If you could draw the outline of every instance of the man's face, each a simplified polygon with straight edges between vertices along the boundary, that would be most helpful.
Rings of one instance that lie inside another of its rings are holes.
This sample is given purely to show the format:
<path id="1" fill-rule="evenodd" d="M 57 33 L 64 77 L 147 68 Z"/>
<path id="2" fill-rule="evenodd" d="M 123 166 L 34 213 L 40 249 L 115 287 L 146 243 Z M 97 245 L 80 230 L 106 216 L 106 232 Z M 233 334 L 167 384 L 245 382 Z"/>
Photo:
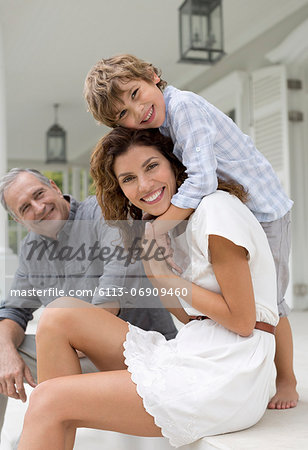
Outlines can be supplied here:
<path id="1" fill-rule="evenodd" d="M 60 190 L 52 180 L 50 186 L 46 185 L 39 180 L 33 175 L 29 173 L 21 172 L 5 192 L 5 200 L 9 209 L 14 213 L 16 220 L 24 225 L 27 229 L 52 238 L 56 238 L 57 234 L 68 218 L 69 214 L 69 203 L 64 199 Z"/>

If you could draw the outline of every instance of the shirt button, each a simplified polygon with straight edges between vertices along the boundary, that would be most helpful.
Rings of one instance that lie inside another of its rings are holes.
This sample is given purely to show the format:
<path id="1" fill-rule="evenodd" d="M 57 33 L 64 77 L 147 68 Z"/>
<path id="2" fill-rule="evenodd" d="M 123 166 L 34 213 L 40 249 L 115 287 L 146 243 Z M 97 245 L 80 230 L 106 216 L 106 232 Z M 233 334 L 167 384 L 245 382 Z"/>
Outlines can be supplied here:
<path id="1" fill-rule="evenodd" d="M 196 147 L 196 152 L 200 152 L 200 147 Z"/>

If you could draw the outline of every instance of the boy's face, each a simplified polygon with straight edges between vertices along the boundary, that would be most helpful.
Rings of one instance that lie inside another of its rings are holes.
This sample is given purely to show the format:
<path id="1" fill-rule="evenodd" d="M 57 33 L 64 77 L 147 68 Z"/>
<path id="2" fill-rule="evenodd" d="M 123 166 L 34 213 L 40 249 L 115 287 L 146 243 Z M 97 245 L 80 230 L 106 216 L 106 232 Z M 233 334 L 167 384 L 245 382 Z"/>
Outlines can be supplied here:
<path id="1" fill-rule="evenodd" d="M 116 118 L 116 124 L 126 128 L 136 129 L 157 128 L 161 126 L 165 119 L 165 103 L 163 94 L 157 86 L 160 78 L 154 73 L 152 82 L 148 82 L 142 79 L 137 79 L 131 80 L 126 83 L 122 82 L 120 87 L 123 91 L 121 98 L 123 104 L 119 103 L 119 109 Z"/>

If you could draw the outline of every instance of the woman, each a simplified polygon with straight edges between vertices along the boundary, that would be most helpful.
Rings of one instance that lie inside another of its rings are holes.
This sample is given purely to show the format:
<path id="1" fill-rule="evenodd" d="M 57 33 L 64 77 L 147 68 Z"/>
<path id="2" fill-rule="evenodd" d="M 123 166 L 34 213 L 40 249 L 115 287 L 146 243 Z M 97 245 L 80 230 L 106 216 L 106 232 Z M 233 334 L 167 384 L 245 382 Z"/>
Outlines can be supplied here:
<path id="1" fill-rule="evenodd" d="M 174 447 L 190 443 L 202 437 L 243 429 L 256 423 L 264 413 L 268 402 L 274 355 L 274 328 L 277 322 L 275 268 L 265 234 L 258 222 L 236 195 L 243 196 L 242 188 L 222 183 L 221 190 L 204 198 L 185 226 L 179 224 L 172 237 L 174 257 L 184 269 L 181 277 L 170 270 L 156 247 L 151 225 L 147 225 L 144 238 L 145 270 L 163 300 L 184 324 L 175 339 L 168 341 L 157 332 L 147 332 L 126 323 L 106 312 L 77 300 L 70 299 L 45 310 L 37 332 L 38 371 L 39 385 L 32 393 L 19 449 L 72 449 L 76 427 L 96 428 L 143 436 L 166 436 Z M 104 217 L 110 220 L 130 219 L 122 228 L 126 244 L 133 238 L 136 222 L 144 212 L 157 217 L 168 208 L 171 199 L 185 177 L 184 169 L 172 153 L 172 142 L 155 130 L 128 130 L 117 128 L 99 142 L 92 157 L 92 171 Z M 76 350 L 84 352 L 102 372 L 82 375 Z M 45 442 L 49 432 L 53 442 Z"/>

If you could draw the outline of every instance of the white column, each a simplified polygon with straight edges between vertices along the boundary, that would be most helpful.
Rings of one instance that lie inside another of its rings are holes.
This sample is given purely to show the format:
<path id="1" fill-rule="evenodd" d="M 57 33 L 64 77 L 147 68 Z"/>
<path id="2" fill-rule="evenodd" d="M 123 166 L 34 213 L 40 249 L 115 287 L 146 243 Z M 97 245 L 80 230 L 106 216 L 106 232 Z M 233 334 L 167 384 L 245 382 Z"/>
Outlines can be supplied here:
<path id="1" fill-rule="evenodd" d="M 62 172 L 62 177 L 63 175 L 62 182 L 62 193 L 65 194 L 69 194 L 69 177 L 68 166 L 65 166 L 65 167 Z"/>
<path id="2" fill-rule="evenodd" d="M 80 201 L 80 168 L 76 167 L 73 167 L 72 172 L 72 196 L 78 201 Z"/>
<path id="3" fill-rule="evenodd" d="M 308 187 L 307 178 L 308 174 L 307 159 L 307 140 L 308 136 L 307 131 L 307 108 L 305 104 L 307 101 L 307 84 L 305 87 L 305 74 L 302 65 L 295 62 L 288 67 L 288 75 L 290 79 L 296 79 L 302 81 L 302 88 L 297 90 L 288 89 L 288 99 L 289 111 L 298 111 L 303 113 L 303 121 L 299 122 L 289 122 L 289 131 L 291 152 L 292 198 L 294 201 L 294 205 L 292 209 L 292 242 L 293 256 L 292 260 L 293 270 L 293 283 L 294 305 L 295 309 L 305 310 L 308 306 L 308 264 L 307 260 L 308 244 L 308 235 L 307 230 L 308 212 L 307 203 Z M 308 67 L 308 58 L 306 62 L 306 67 Z"/>
<path id="4" fill-rule="evenodd" d="M 294 308 L 303 310 L 308 308 L 308 281 L 307 262 L 308 240 L 307 228 L 308 212 L 307 203 L 308 187 L 307 178 L 308 174 L 307 163 L 307 143 L 308 139 L 307 126 L 307 118 L 308 110 L 307 106 L 308 92 L 308 81 L 305 75 L 308 71 L 308 46 L 307 42 L 308 24 L 308 18 L 296 28 L 274 49 L 266 55 L 267 59 L 274 64 L 281 63 L 286 65 L 289 78 L 298 79 L 302 81 L 303 87 L 301 90 L 289 90 L 288 95 L 288 109 L 303 112 L 303 121 L 289 123 L 291 175 L 291 190 L 294 203 L 292 210 L 292 253 L 291 262 L 293 283 L 289 283 L 289 287 L 293 288 L 294 294 Z"/>
<path id="5" fill-rule="evenodd" d="M 88 171 L 89 170 L 85 169 L 83 171 L 83 199 L 86 199 L 88 195 L 88 187 L 89 189 L 88 182 Z"/>
<path id="6" fill-rule="evenodd" d="M 8 221 L 6 212 L 2 206 L 0 206 L 0 302 L 4 299 L 5 293 L 9 289 L 10 279 L 14 272 L 17 266 L 17 258 L 8 247 L 7 242 L 7 227 Z M 0 176 L 4 175 L 7 170 L 7 164 L 6 119 L 5 84 L 4 58 L 3 49 L 3 40 L 1 24 L 0 25 Z"/>
<path id="7" fill-rule="evenodd" d="M 2 39 L 2 31 L 0 27 L 0 176 L 4 175 L 6 171 L 7 164 L 6 147 L 6 117 L 5 104 L 4 69 L 3 44 Z M 1 232 L 0 237 L 0 253 L 3 253 L 6 247 L 6 234 L 3 232 Z M 4 230 L 4 226 L 6 221 L 6 214 L 3 208 L 1 208 L 0 215 L 1 226 L 1 230 Z"/>

